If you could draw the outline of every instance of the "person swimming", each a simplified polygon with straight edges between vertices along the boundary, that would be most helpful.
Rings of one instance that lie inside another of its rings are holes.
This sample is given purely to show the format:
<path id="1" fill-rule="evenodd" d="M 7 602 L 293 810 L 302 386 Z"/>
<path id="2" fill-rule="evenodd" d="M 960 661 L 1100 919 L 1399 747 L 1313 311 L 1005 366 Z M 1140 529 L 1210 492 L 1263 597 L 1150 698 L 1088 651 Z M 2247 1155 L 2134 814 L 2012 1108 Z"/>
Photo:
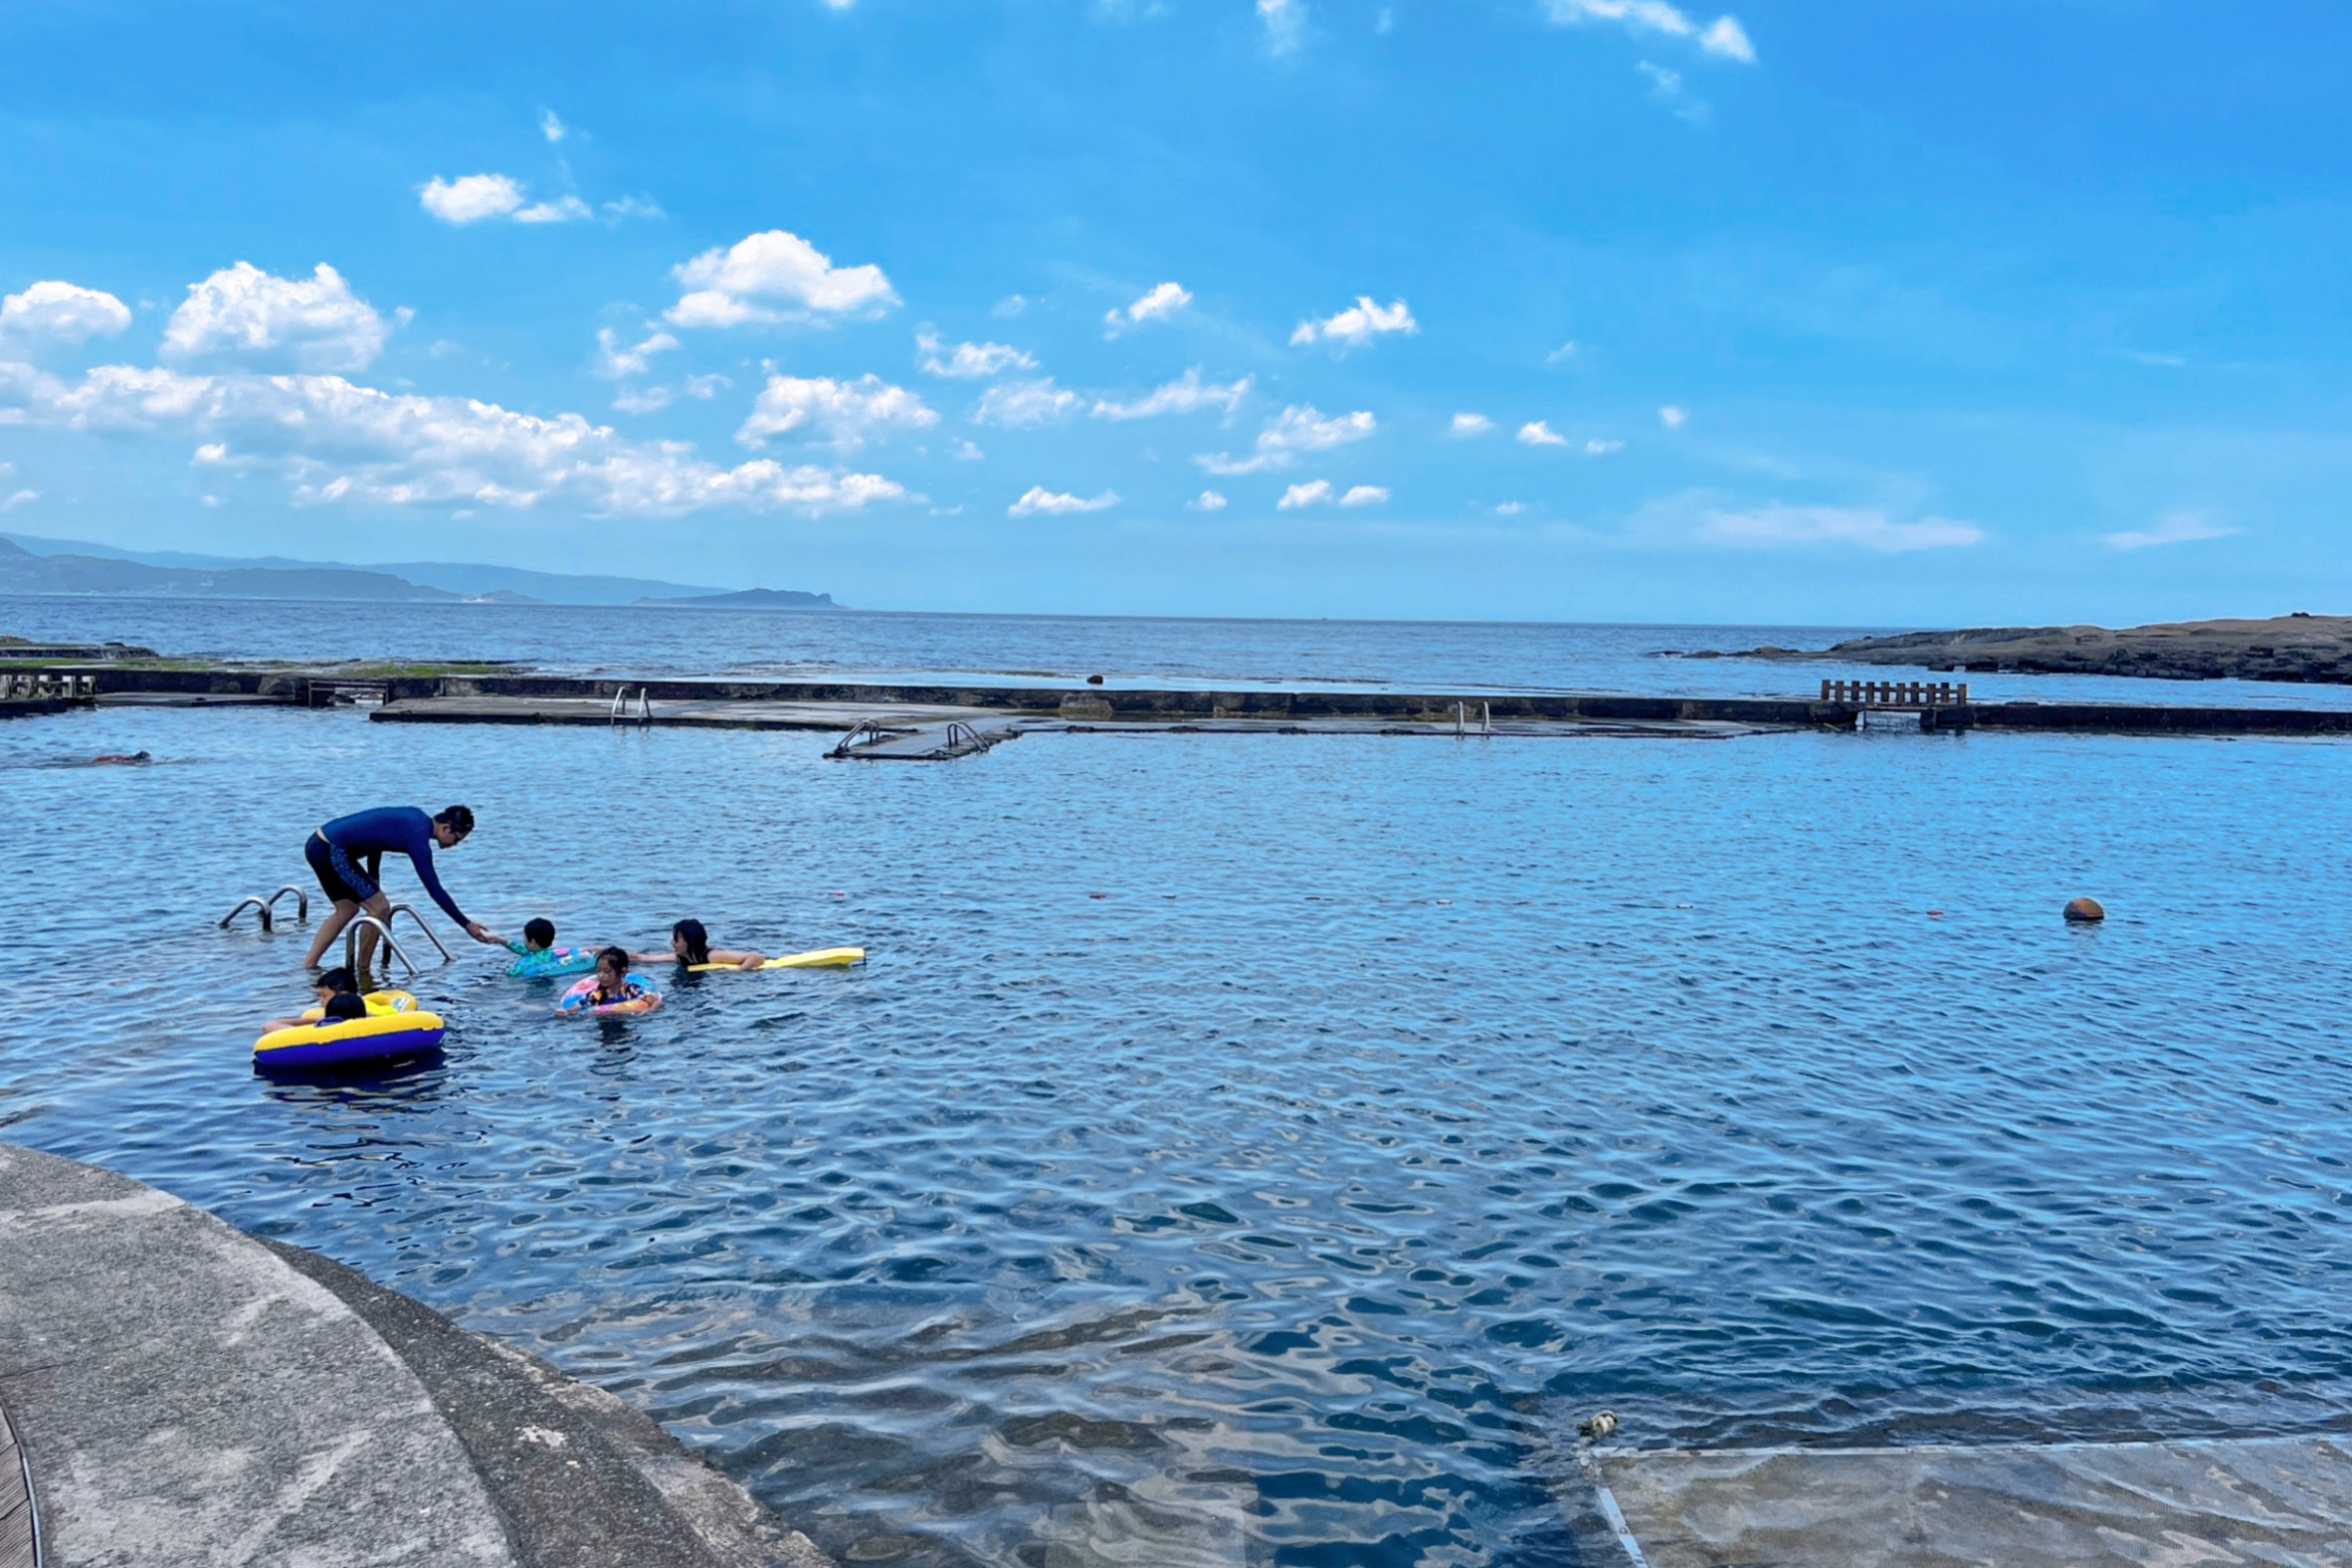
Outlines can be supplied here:
<path id="1" fill-rule="evenodd" d="M 314 1021 L 298 1017 L 273 1020 L 265 1028 L 265 1034 L 313 1023 L 322 1025 L 368 1017 L 365 1000 L 357 993 L 355 979 L 350 969 L 338 966 L 321 973 L 312 984 L 322 1016 Z"/>
<path id="2" fill-rule="evenodd" d="M 662 993 L 644 978 L 629 972 L 632 954 L 615 945 L 598 951 L 594 976 L 580 980 L 558 1001 L 557 1014 L 600 1012 L 650 1012 L 662 1005 Z"/>
<path id="3" fill-rule="evenodd" d="M 508 940 L 504 945 L 518 957 L 506 972 L 513 977 L 547 977 L 576 973 L 593 966 L 594 958 L 589 949 L 554 946 L 556 931 L 553 922 L 544 917 L 534 917 L 525 923 L 521 941 Z"/>
<path id="4" fill-rule="evenodd" d="M 672 960 L 686 966 L 713 965 L 729 966 L 747 970 L 758 969 L 766 960 L 765 955 L 753 950 L 713 949 L 706 928 L 700 920 L 688 917 L 678 921 L 673 925 L 670 951 L 666 953 L 633 952 L 627 955 L 634 962 L 653 963 Z"/>

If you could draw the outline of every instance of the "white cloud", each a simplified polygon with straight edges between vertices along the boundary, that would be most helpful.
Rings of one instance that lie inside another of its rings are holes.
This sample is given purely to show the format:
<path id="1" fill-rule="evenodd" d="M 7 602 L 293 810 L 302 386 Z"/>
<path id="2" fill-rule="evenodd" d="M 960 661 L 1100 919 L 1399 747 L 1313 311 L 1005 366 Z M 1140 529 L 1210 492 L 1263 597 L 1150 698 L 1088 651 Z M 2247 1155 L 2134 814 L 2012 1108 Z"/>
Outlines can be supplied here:
<path id="1" fill-rule="evenodd" d="M 566 195 L 552 201 L 540 201 L 512 213 L 513 222 L 526 224 L 547 224 L 586 220 L 594 215 L 586 203 L 576 196 Z"/>
<path id="2" fill-rule="evenodd" d="M 1609 455 L 1622 451 L 1626 444 L 1621 440 L 1607 440 L 1599 438 L 1591 438 L 1584 443 L 1583 450 L 1588 456 L 1602 456 Z"/>
<path id="3" fill-rule="evenodd" d="M 1280 57 L 1294 52 L 1303 44 L 1307 21 L 1305 0 L 1257 0 L 1257 13 L 1265 29 L 1265 45 L 1270 55 Z"/>
<path id="4" fill-rule="evenodd" d="M 632 387 L 616 393 L 612 406 L 621 413 L 640 414 L 655 412 L 670 406 L 683 396 L 708 402 L 718 389 L 732 384 L 727 377 L 717 374 L 688 375 L 675 386 Z"/>
<path id="5" fill-rule="evenodd" d="M 771 322 L 806 315 L 875 315 L 899 302 L 882 270 L 873 265 L 839 268 L 806 241 L 781 229 L 749 235 L 730 248 L 709 250 L 672 270 L 686 292 L 665 317 L 676 325 L 723 327 L 753 322 Z"/>
<path id="6" fill-rule="evenodd" d="M 130 325 L 131 311 L 120 299 L 110 294 L 56 281 L 41 281 L 0 300 L 0 340 L 41 341 L 63 345 L 77 345 L 95 337 L 118 335 Z"/>
<path id="7" fill-rule="evenodd" d="M 241 362 L 249 368 L 322 372 L 362 370 L 376 358 L 392 330 L 381 315 L 354 294 L 334 268 L 321 263 L 309 280 L 279 278 L 241 261 L 195 285 L 167 322 L 160 352 L 164 360 L 184 364 L 208 360 Z"/>
<path id="8" fill-rule="evenodd" d="M 1319 340 L 1338 343 L 1351 348 L 1368 343 L 1377 335 L 1392 333 L 1416 334 L 1419 328 L 1405 301 L 1399 298 L 1384 309 L 1367 296 L 1359 296 L 1354 305 L 1320 321 L 1309 319 L 1298 324 L 1289 340 L 1293 346 L 1308 345 Z"/>
<path id="9" fill-rule="evenodd" d="M 1290 485 L 1277 504 L 1277 510 L 1303 509 L 1319 505 L 1332 504 L 1352 508 L 1385 503 L 1392 497 L 1389 489 L 1373 486 L 1356 486 L 1342 492 L 1326 480 Z"/>
<path id="10" fill-rule="evenodd" d="M 646 373 L 654 356 L 679 348 L 679 340 L 671 334 L 657 329 L 650 330 L 642 340 L 630 347 L 621 347 L 621 336 L 615 328 L 607 327 L 597 331 L 598 347 L 593 367 L 595 374 L 604 379 L 618 380 Z"/>
<path id="11" fill-rule="evenodd" d="M 1229 504 L 1228 498 L 1220 492 L 1212 489 L 1205 490 L 1192 501 L 1187 504 L 1190 509 L 1208 512 L 1224 510 Z"/>
<path id="12" fill-rule="evenodd" d="M 1602 21 L 1617 24 L 1636 32 L 1653 32 L 1692 41 L 1705 53 L 1744 63 L 1753 63 L 1756 58 L 1752 43 L 1737 20 L 1727 14 L 1703 26 L 1668 0 L 1544 0 L 1549 19 L 1560 26 Z"/>
<path id="13" fill-rule="evenodd" d="M 563 142 L 569 132 L 568 128 L 552 109 L 542 109 L 540 128 L 545 139 L 551 144 Z"/>
<path id="14" fill-rule="evenodd" d="M 1468 438 L 1482 436 L 1491 433 L 1494 427 L 1493 421 L 1485 415 L 1474 413 L 1457 413 L 1453 418 L 1448 430 L 1449 437 Z"/>
<path id="15" fill-rule="evenodd" d="M 1688 416 L 1685 410 L 1677 406 L 1669 405 L 1659 409 L 1659 417 L 1663 425 L 1669 430 L 1679 429 L 1686 423 Z"/>
<path id="16" fill-rule="evenodd" d="M 1700 521 L 1696 536 L 1703 542 L 1743 548 L 1780 548 L 1843 544 L 1888 553 L 1977 545 L 1986 537 L 1982 529 L 1965 522 L 1933 517 L 1911 522 L 1896 522 L 1880 510 L 1772 505 L 1743 511 L 1711 510 Z"/>
<path id="17" fill-rule="evenodd" d="M 995 385 L 982 394 L 972 416 L 974 423 L 1010 428 L 1029 428 L 1054 423 L 1073 417 L 1082 401 L 1077 394 L 1057 386 L 1051 377 Z"/>
<path id="18" fill-rule="evenodd" d="M 1573 361 L 1581 351 L 1580 346 L 1575 340 L 1569 340 L 1556 349 L 1547 354 L 1545 361 L 1546 365 L 1558 365 Z"/>
<path id="19" fill-rule="evenodd" d="M 1177 380 L 1164 384 L 1144 397 L 1130 402 L 1097 401 L 1091 411 L 1094 418 L 1116 421 L 1123 421 L 1167 415 L 1182 415 L 1213 408 L 1231 415 L 1253 386 L 1253 379 L 1246 376 L 1228 385 L 1204 382 L 1200 368 L 1194 367 Z"/>
<path id="20" fill-rule="evenodd" d="M 771 375 L 736 439 L 747 446 L 760 446 L 773 437 L 798 434 L 829 444 L 845 455 L 897 431 L 919 431 L 936 425 L 939 417 L 915 394 L 870 373 L 856 382 Z"/>
<path id="21" fill-rule="evenodd" d="M 1569 439 L 1550 429 L 1546 421 L 1533 421 L 1522 425 L 1514 438 L 1520 443 L 1531 446 L 1566 446 Z"/>
<path id="22" fill-rule="evenodd" d="M 20 489 L 0 498 L 0 513 L 4 513 L 38 501 L 40 497 L 40 492 L 30 489 Z"/>
<path id="23" fill-rule="evenodd" d="M 1064 514 L 1099 511 L 1118 505 L 1120 498 L 1115 492 L 1107 490 L 1091 498 L 1083 498 L 1072 493 L 1052 492 L 1039 486 L 1034 486 L 1008 507 L 1008 516 L 1020 517 L 1038 514 Z"/>
<path id="24" fill-rule="evenodd" d="M 2238 529 L 2217 524 L 2204 513 L 2188 510 L 2179 510 L 2165 513 L 2153 528 L 2141 530 L 2121 530 L 2101 535 L 2102 542 L 2117 551 L 2129 551 L 2216 539 L 2238 533 Z"/>
<path id="25" fill-rule="evenodd" d="M 947 347 L 936 333 L 927 328 L 917 333 L 916 344 L 921 357 L 917 368 L 936 377 L 955 379 L 988 379 L 1016 369 L 1036 369 L 1037 362 L 1031 355 L 1013 346 L 991 342 L 963 342 Z"/>
<path id="26" fill-rule="evenodd" d="M 952 456 L 958 462 L 977 462 L 985 460 L 985 452 L 974 443 L 968 440 L 958 439 L 953 443 Z"/>
<path id="27" fill-rule="evenodd" d="M 666 216 L 664 210 L 656 203 L 649 199 L 629 196 L 605 201 L 601 209 L 609 216 L 622 219 L 637 218 L 660 218 Z"/>
<path id="28" fill-rule="evenodd" d="M 1124 331 L 1149 322 L 1170 319 L 1193 301 L 1194 295 L 1175 282 L 1163 282 L 1126 306 L 1111 309 L 1105 313 L 1105 337 L 1115 337 Z"/>
<path id="29" fill-rule="evenodd" d="M 1528 508 L 1524 502 L 1514 500 L 1496 504 L 1492 509 L 1494 514 L 1500 516 L 1515 516 L 1525 512 Z"/>
<path id="30" fill-rule="evenodd" d="M 1375 417 L 1368 410 L 1327 418 L 1310 405 L 1289 405 L 1259 433 L 1254 457 L 1237 460 L 1225 454 L 1202 455 L 1194 460 L 1208 473 L 1219 476 L 1239 476 L 1292 468 L 1301 452 L 1325 451 L 1369 438 L 1378 429 Z"/>
<path id="31" fill-rule="evenodd" d="M 525 194 L 519 182 L 504 174 L 481 173 L 448 180 L 436 176 L 419 189 L 421 205 L 429 214 L 446 223 L 462 226 L 513 214 L 525 204 Z"/>
<path id="32" fill-rule="evenodd" d="M 546 507 L 600 514 L 671 515 L 715 509 L 825 513 L 904 498 L 903 486 L 877 475 L 757 459 L 728 469 L 701 459 L 687 442 L 634 442 L 573 412 L 541 418 L 471 399 L 388 393 L 333 375 L 203 375 L 111 364 L 70 382 L 16 366 L 0 366 L 0 422 L 22 421 L 57 429 L 163 432 L 205 442 L 198 458 L 209 466 L 272 470 L 287 480 L 295 504 L 437 505 L 521 510 Z"/>
<path id="33" fill-rule="evenodd" d="M 1001 319 L 1011 319 L 1020 316 L 1026 309 L 1031 300 L 1018 293 L 1005 297 L 992 306 L 990 313 L 993 317 Z"/>

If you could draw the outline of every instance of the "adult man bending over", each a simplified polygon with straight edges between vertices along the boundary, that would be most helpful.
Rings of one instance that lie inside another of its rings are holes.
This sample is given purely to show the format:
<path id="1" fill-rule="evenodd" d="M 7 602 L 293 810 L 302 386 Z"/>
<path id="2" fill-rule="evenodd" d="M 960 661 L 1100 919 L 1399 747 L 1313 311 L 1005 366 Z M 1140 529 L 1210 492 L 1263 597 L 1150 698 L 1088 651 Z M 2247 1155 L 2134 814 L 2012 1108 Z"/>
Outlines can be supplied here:
<path id="1" fill-rule="evenodd" d="M 415 807 L 380 807 L 331 820 L 316 831 L 305 845 L 305 858 L 334 909 L 322 922 L 305 960 L 314 969 L 332 942 L 363 908 L 380 920 L 389 920 L 391 906 L 380 885 L 381 859 L 386 852 L 407 855 L 426 891 L 453 920 L 478 941 L 496 945 L 500 939 L 465 915 L 441 883 L 433 869 L 433 849 L 453 849 L 472 832 L 475 817 L 468 806 L 454 805 L 431 817 Z M 357 969 L 364 975 L 371 967 L 378 934 L 372 927 L 361 930 Z"/>

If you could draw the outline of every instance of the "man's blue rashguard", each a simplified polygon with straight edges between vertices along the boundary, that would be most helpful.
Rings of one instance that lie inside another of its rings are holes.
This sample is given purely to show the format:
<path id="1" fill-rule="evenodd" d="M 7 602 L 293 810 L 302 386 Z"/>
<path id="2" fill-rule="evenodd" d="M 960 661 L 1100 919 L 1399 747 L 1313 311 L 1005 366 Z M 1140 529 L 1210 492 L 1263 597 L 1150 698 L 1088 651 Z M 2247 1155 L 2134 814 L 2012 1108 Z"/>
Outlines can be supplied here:
<path id="1" fill-rule="evenodd" d="M 422 808 L 386 806 L 335 819 L 317 830 L 305 846 L 305 857 L 330 900 L 364 903 L 380 890 L 376 880 L 368 875 L 365 864 L 371 858 L 394 852 L 409 857 L 420 882 L 437 904 L 463 928 L 472 924 L 440 882 L 433 868 L 433 820 Z"/>

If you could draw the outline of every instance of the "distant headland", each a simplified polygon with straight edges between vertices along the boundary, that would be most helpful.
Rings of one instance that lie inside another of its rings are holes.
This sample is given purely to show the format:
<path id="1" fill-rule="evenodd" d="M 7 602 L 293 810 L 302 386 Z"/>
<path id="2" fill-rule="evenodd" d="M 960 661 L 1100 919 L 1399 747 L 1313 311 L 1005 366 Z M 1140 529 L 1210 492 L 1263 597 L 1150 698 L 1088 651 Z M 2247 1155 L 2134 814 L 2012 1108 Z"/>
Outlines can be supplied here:
<path id="1" fill-rule="evenodd" d="M 2266 619 L 2226 619 L 2149 625 L 2116 630 L 2087 625 L 2038 628 L 1982 628 L 1850 639 L 1818 652 L 1765 647 L 1734 654 L 1699 654 L 1686 657 L 1732 657 L 1795 661 L 1821 660 L 1954 672 L 2116 676 L 2180 680 L 2233 679 L 2267 682 L 2352 684 L 2352 617 L 2297 613 Z"/>
<path id="2" fill-rule="evenodd" d="M 741 593 L 657 579 L 570 573 L 455 562 L 403 562 L 365 567 L 279 557 L 247 558 L 214 556 L 182 551 L 141 551 L 85 541 L 0 532 L 0 595 L 142 597 L 417 604 L 682 605 L 814 610 L 842 609 L 828 595 L 762 588 Z"/>

